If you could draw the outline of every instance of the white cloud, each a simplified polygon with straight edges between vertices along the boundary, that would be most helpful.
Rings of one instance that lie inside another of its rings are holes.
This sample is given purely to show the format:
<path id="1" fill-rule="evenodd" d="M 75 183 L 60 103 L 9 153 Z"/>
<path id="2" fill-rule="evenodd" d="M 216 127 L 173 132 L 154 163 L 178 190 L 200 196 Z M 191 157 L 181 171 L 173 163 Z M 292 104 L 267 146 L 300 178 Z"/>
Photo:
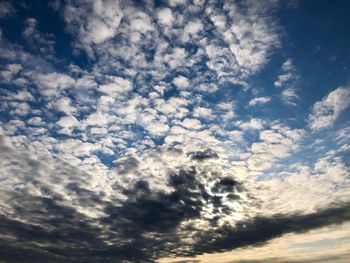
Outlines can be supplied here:
<path id="1" fill-rule="evenodd" d="M 186 118 L 182 121 L 181 125 L 184 127 L 188 129 L 192 129 L 197 130 L 202 128 L 202 126 L 201 122 L 197 119 Z"/>
<path id="2" fill-rule="evenodd" d="M 330 93 L 320 101 L 314 104 L 312 112 L 309 117 L 309 125 L 312 130 L 317 130 L 325 128 L 332 126 L 341 113 L 349 106 L 350 102 L 350 88 L 339 87 Z"/>
<path id="3" fill-rule="evenodd" d="M 75 80 L 69 76 L 65 74 L 54 72 L 45 74 L 40 73 L 34 76 L 34 79 L 41 89 L 41 93 L 46 96 L 57 96 L 59 95 L 59 91 L 75 85 Z"/>
<path id="4" fill-rule="evenodd" d="M 79 123 L 79 122 L 75 117 L 71 116 L 65 116 L 61 118 L 60 119 L 56 124 L 63 128 L 59 131 L 61 134 L 65 134 L 70 135 L 72 131 L 72 128 L 76 127 Z"/>
<path id="5" fill-rule="evenodd" d="M 28 114 L 31 108 L 29 104 L 25 102 L 21 102 L 23 103 L 15 103 L 16 106 L 14 110 L 10 112 L 13 114 L 21 116 L 24 116 Z"/>
<path id="6" fill-rule="evenodd" d="M 38 126 L 40 126 L 44 124 L 42 121 L 43 120 L 39 117 L 33 117 L 29 119 L 28 118 L 27 122 L 29 125 Z"/>
<path id="7" fill-rule="evenodd" d="M 200 84 L 195 86 L 194 88 L 197 90 L 201 92 L 210 93 L 214 93 L 219 90 L 218 86 L 213 83 L 202 83 Z"/>
<path id="8" fill-rule="evenodd" d="M 183 76 L 178 76 L 173 79 L 173 83 L 178 89 L 183 90 L 187 89 L 189 86 L 189 82 L 187 78 Z"/>
<path id="9" fill-rule="evenodd" d="M 13 63 L 12 64 L 8 64 L 6 67 L 6 70 L 0 71 L 0 74 L 3 80 L 5 80 L 7 82 L 11 81 L 13 77 L 19 73 L 22 69 L 22 65 L 21 64 Z"/>
<path id="10" fill-rule="evenodd" d="M 250 170 L 257 171 L 263 171 L 270 168 L 280 159 L 284 158 L 288 156 L 299 147 L 299 141 L 304 135 L 304 131 L 300 129 L 292 129 L 278 125 L 274 126 L 272 125 L 273 129 L 266 130 L 262 130 L 259 135 L 260 141 L 254 142 L 251 146 L 251 151 L 252 155 L 248 158 L 247 163 Z"/>
<path id="11" fill-rule="evenodd" d="M 155 136 L 161 136 L 165 134 L 169 129 L 169 126 L 166 124 L 159 122 L 151 122 L 147 127 L 148 132 L 152 135 Z"/>
<path id="12" fill-rule="evenodd" d="M 60 152 L 63 153 L 74 154 L 72 155 L 80 157 L 83 156 L 91 156 L 91 154 L 95 151 L 100 150 L 101 146 L 87 142 L 84 142 L 80 140 L 73 139 L 69 139 L 67 140 L 62 140 L 55 145 L 55 149 Z"/>
<path id="13" fill-rule="evenodd" d="M 95 126 L 105 127 L 110 122 L 113 120 L 113 117 L 108 114 L 106 114 L 99 112 L 94 112 L 88 116 L 84 122 L 86 125 Z"/>
<path id="14" fill-rule="evenodd" d="M 34 18 L 28 18 L 25 22 L 25 28 L 23 32 L 22 31 L 22 35 L 29 45 L 30 45 L 31 49 L 36 51 L 40 53 L 48 58 L 52 58 L 52 54 L 56 53 L 55 52 L 54 47 L 55 43 L 53 34 L 46 33 L 46 34 L 40 32 L 38 28 L 38 21 Z"/>
<path id="15" fill-rule="evenodd" d="M 23 91 L 19 91 L 12 97 L 14 100 L 25 101 L 34 101 L 34 98 L 31 93 L 25 90 L 21 90 Z"/>
<path id="16" fill-rule="evenodd" d="M 213 113 L 212 109 L 204 107 L 196 107 L 193 112 L 193 116 L 198 118 L 211 119 L 213 118 Z"/>
<path id="17" fill-rule="evenodd" d="M 283 102 L 287 103 L 285 104 L 296 105 L 296 103 L 295 103 L 299 98 L 295 90 L 295 88 L 291 87 L 286 89 L 281 93 Z"/>
<path id="18" fill-rule="evenodd" d="M 70 99 L 67 97 L 63 97 L 59 99 L 54 104 L 57 110 L 66 114 L 69 115 L 73 114 L 77 112 L 77 109 L 71 105 L 71 99 Z"/>
<path id="19" fill-rule="evenodd" d="M 280 87 L 284 86 L 294 80 L 298 77 L 295 72 L 295 68 L 294 68 L 292 59 L 288 58 L 283 64 L 281 68 L 282 72 L 277 78 L 277 79 L 274 83 L 274 84 L 276 87 Z"/>
<path id="20" fill-rule="evenodd" d="M 94 56 L 90 46 L 90 45 L 101 43 L 113 37 L 117 34 L 120 23 L 124 15 L 119 0 L 97 0 L 95 1 L 88 1 L 83 5 L 77 5 L 76 1 L 72 1 L 64 7 L 64 19 L 67 24 L 68 29 L 74 34 L 77 34 L 79 41 L 86 49 L 90 56 Z"/>
<path id="21" fill-rule="evenodd" d="M 276 87 L 280 87 L 282 86 L 293 78 L 293 74 L 289 72 L 287 73 L 286 73 L 279 75 L 277 80 L 274 83 L 274 84 Z"/>
<path id="22" fill-rule="evenodd" d="M 187 2 L 187 0 L 168 0 L 168 4 L 173 7 L 175 7 L 181 5 L 185 5 Z"/>
<path id="23" fill-rule="evenodd" d="M 186 41 L 191 40 L 194 38 L 196 38 L 199 33 L 203 30 L 203 26 L 202 22 L 198 19 L 191 21 L 185 26 L 183 33 L 184 33 L 184 37 L 183 40 Z"/>
<path id="24" fill-rule="evenodd" d="M 251 74 L 255 72 L 267 62 L 269 52 L 275 47 L 279 46 L 279 37 L 277 34 L 277 27 L 267 14 L 266 11 L 274 9 L 270 2 L 266 5 L 255 3 L 253 8 L 250 2 L 243 3 L 244 8 L 238 6 L 230 2 L 224 2 L 224 8 L 232 19 L 233 23 L 229 26 L 228 30 L 222 31 L 223 36 L 236 60 L 243 74 Z M 221 31 L 223 27 L 219 23 L 217 29 Z"/>
<path id="25" fill-rule="evenodd" d="M 211 20 L 218 29 L 218 30 L 223 31 L 225 30 L 227 24 L 227 20 L 225 15 L 214 15 L 210 17 Z"/>
<path id="26" fill-rule="evenodd" d="M 239 127 L 244 130 L 250 129 L 254 129 L 259 130 L 263 129 L 264 127 L 265 122 L 263 120 L 255 118 L 253 118 L 248 121 L 248 122 L 241 121 L 237 121 L 235 124 Z"/>
<path id="27" fill-rule="evenodd" d="M 133 10 L 130 14 L 130 18 L 129 16 L 130 23 L 128 29 L 129 30 L 132 32 L 137 32 L 143 34 L 149 33 L 149 32 L 154 30 L 154 28 L 152 24 L 151 19 L 147 14 L 141 11 L 137 11 Z M 140 35 L 137 34 L 137 42 L 139 41 Z M 133 37 L 134 36 L 131 36 L 131 40 Z"/>
<path id="28" fill-rule="evenodd" d="M 107 94 L 112 97 L 116 97 L 119 95 L 121 95 L 126 94 L 132 90 L 132 82 L 127 79 L 126 79 L 119 77 L 113 77 L 112 79 L 111 77 L 111 82 L 107 84 L 101 85 L 99 86 L 99 90 L 104 93 Z"/>
<path id="29" fill-rule="evenodd" d="M 255 98 L 249 101 L 249 105 L 252 106 L 254 106 L 258 104 L 265 104 L 271 101 L 272 100 L 268 97 L 257 97 L 259 98 Z"/>
<path id="30" fill-rule="evenodd" d="M 172 25 L 174 21 L 174 17 L 172 12 L 170 8 L 162 8 L 157 12 L 157 16 L 160 23 L 165 25 L 170 26 Z"/>

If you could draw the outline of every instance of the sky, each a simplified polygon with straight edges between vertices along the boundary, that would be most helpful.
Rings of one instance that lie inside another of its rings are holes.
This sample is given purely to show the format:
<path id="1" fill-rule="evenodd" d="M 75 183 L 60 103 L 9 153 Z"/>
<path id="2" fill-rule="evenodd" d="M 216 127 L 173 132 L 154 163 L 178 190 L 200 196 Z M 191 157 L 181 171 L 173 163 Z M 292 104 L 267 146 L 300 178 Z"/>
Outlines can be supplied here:
<path id="1" fill-rule="evenodd" d="M 350 262 L 350 29 L 349 24 L 350 2 L 339 0 L 268 0 L 264 1 L 194 0 L 78 0 L 28 1 L 0 1 L 0 262 L 64 262 L 261 263 Z"/>

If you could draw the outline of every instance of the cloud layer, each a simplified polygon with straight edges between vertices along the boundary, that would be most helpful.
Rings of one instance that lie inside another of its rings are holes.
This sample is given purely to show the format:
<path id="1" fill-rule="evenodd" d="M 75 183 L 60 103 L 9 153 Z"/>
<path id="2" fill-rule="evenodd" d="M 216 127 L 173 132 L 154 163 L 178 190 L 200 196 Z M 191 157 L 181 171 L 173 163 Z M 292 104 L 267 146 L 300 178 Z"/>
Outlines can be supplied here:
<path id="1" fill-rule="evenodd" d="M 48 4 L 0 3 L 0 179 L 0 255 L 5 262 L 156 262 L 163 258 L 190 257 L 264 245 L 277 238 L 330 226 L 342 228 L 349 220 L 350 183 L 349 162 L 350 139 L 348 111 L 350 93 L 348 85 L 329 80 L 316 95 L 303 81 L 303 67 L 297 55 L 285 47 L 287 29 L 281 24 L 283 12 L 290 12 L 291 5 L 276 1 L 257 2 L 247 1 L 146 1 L 138 2 L 107 0 L 90 1 L 64 0 Z"/>

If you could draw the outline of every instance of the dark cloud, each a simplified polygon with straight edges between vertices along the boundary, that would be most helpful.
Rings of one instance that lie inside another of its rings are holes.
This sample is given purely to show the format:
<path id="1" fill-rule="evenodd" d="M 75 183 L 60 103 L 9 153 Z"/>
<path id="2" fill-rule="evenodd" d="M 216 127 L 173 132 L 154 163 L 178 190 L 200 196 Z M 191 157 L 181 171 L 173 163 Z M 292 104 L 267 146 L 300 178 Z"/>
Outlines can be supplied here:
<path id="1" fill-rule="evenodd" d="M 279 214 L 271 217 L 255 217 L 250 220 L 238 223 L 235 227 L 225 226 L 212 233 L 200 233 L 201 236 L 194 249 L 197 253 L 227 251 L 239 247 L 251 245 L 261 245 L 274 238 L 279 237 L 287 233 L 300 233 L 333 224 L 340 224 L 350 220 L 350 203 L 346 203 L 337 206 L 321 210 L 314 213 L 303 215 L 296 214 L 284 215 Z"/>
<path id="2" fill-rule="evenodd" d="M 1 3 L 0 1 L 0 20 L 14 15 L 16 12 L 15 8 L 14 7 L 11 2 L 6 1 L 2 1 Z"/>
<path id="3" fill-rule="evenodd" d="M 208 149 L 204 151 L 200 151 L 192 152 L 187 153 L 187 156 L 191 158 L 192 160 L 203 161 L 209 159 L 215 159 L 219 158 L 218 154 L 215 152 L 209 149 Z"/>
<path id="4" fill-rule="evenodd" d="M 209 192 L 201 180 L 202 176 L 198 167 L 189 167 L 167 173 L 167 191 L 153 191 L 146 180 L 139 180 L 128 188 L 120 188 L 121 193 L 125 196 L 125 201 L 105 199 L 103 193 L 99 194 L 86 187 L 89 175 L 83 173 L 59 160 L 55 160 L 55 170 L 46 169 L 46 177 L 37 177 L 44 172 L 41 163 L 6 147 L 1 147 L 3 160 L 7 157 L 9 165 L 22 168 L 13 171 L 13 176 L 24 178 L 30 186 L 12 193 L 12 197 L 8 202 L 13 211 L 0 212 L 0 258 L 5 262 L 119 262 L 127 261 L 136 262 L 155 262 L 159 257 L 178 256 L 194 256 L 199 254 L 226 251 L 241 247 L 253 245 L 261 245 L 272 239 L 291 232 L 298 233 L 333 224 L 340 224 L 350 219 L 350 203 L 341 204 L 306 215 L 299 214 L 277 215 L 270 217 L 256 217 L 233 224 L 220 225 L 216 222 L 224 215 L 233 212 L 223 203 L 223 196 L 228 197 L 238 202 L 242 201 L 237 193 L 244 191 L 243 185 L 232 177 L 217 178 Z M 205 230 L 187 222 L 203 218 L 204 207 L 209 205 L 213 206 L 213 219 L 208 219 L 211 226 Z M 104 215 L 96 218 L 90 217 L 80 212 L 78 208 L 88 208 L 93 211 L 102 211 Z M 47 183 L 51 180 L 62 185 L 65 192 L 61 193 Z M 72 199 L 71 204 L 64 200 L 64 193 Z M 30 187 L 37 189 L 42 195 L 34 194 Z M 182 240 L 191 237 L 193 241 L 188 244 Z M 25 176 L 20 173 L 30 173 Z"/>
<path id="5" fill-rule="evenodd" d="M 119 160 L 113 163 L 117 166 L 117 169 L 118 173 L 122 174 L 129 173 L 134 171 L 138 168 L 139 164 L 139 161 L 133 157 L 132 156 L 128 156 L 124 158 L 126 159 L 120 160 Z"/>

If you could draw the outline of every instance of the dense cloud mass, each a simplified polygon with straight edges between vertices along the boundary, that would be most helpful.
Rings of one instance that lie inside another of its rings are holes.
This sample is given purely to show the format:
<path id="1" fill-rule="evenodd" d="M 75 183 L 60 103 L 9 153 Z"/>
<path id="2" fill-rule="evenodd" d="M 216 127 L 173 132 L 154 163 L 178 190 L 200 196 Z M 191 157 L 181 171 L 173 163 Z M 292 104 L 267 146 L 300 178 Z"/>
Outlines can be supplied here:
<path id="1" fill-rule="evenodd" d="M 229 258 L 240 249 L 253 249 L 263 247 L 281 239 L 329 228 L 343 229 L 350 221 L 350 181 L 349 152 L 350 148 L 349 107 L 350 98 L 347 38 L 341 23 L 347 20 L 349 4 L 339 2 L 329 6 L 327 1 L 318 4 L 305 1 L 223 1 L 179 0 L 173 1 L 56 0 L 47 2 L 0 1 L 0 262 L 212 262 L 202 258 L 210 254 L 218 255 L 216 262 L 253 262 L 245 258 Z M 281 252 L 269 255 L 269 259 L 253 258 L 254 262 L 321 262 L 325 260 L 350 260 L 349 247 L 350 234 L 343 231 L 332 239 L 303 250 L 304 243 L 299 251 L 321 251 L 326 244 L 349 242 L 332 254 L 316 255 L 300 260 Z M 313 22 L 305 21 L 311 10 L 318 10 L 320 16 Z M 327 33 L 333 36 L 331 44 L 322 38 Z"/>
<path id="2" fill-rule="evenodd" d="M 168 191 L 153 191 L 147 182 L 141 179 L 128 189 L 115 185 L 115 191 L 121 192 L 125 198 L 119 199 L 115 197 L 108 201 L 104 194 L 88 189 L 85 180 L 89 180 L 91 175 L 79 171 L 61 160 L 47 160 L 55 169 L 48 168 L 46 164 L 34 159 L 28 155 L 2 145 L 1 150 L 1 166 L 6 168 L 6 174 L 16 174 L 16 179 L 22 179 L 21 185 L 6 178 L 3 182 L 7 184 L 6 188 L 14 187 L 12 191 L 3 191 L 1 209 L 7 213 L 1 215 L 0 229 L 2 236 L 1 256 L 4 260 L 34 262 L 45 260 L 50 261 L 85 262 L 129 260 L 137 262 L 152 262 L 162 256 L 192 256 L 203 253 L 223 251 L 244 246 L 261 244 L 286 233 L 307 231 L 319 227 L 342 223 L 350 219 L 350 203 L 342 203 L 307 214 L 278 214 L 271 216 L 252 216 L 236 223 L 230 220 L 220 225 L 220 218 L 235 212 L 225 203 L 225 199 L 231 202 L 242 203 L 240 193 L 246 191 L 243 184 L 232 177 L 223 177 L 215 182 L 211 188 L 199 181 L 203 174 L 198 173 L 195 166 L 170 172 L 166 175 Z M 209 206 L 213 206 L 212 217 L 204 219 L 205 209 Z M 87 213 L 84 209 L 100 210 L 101 214 L 97 218 L 92 214 Z M 20 165 L 22 170 L 16 172 Z"/>

